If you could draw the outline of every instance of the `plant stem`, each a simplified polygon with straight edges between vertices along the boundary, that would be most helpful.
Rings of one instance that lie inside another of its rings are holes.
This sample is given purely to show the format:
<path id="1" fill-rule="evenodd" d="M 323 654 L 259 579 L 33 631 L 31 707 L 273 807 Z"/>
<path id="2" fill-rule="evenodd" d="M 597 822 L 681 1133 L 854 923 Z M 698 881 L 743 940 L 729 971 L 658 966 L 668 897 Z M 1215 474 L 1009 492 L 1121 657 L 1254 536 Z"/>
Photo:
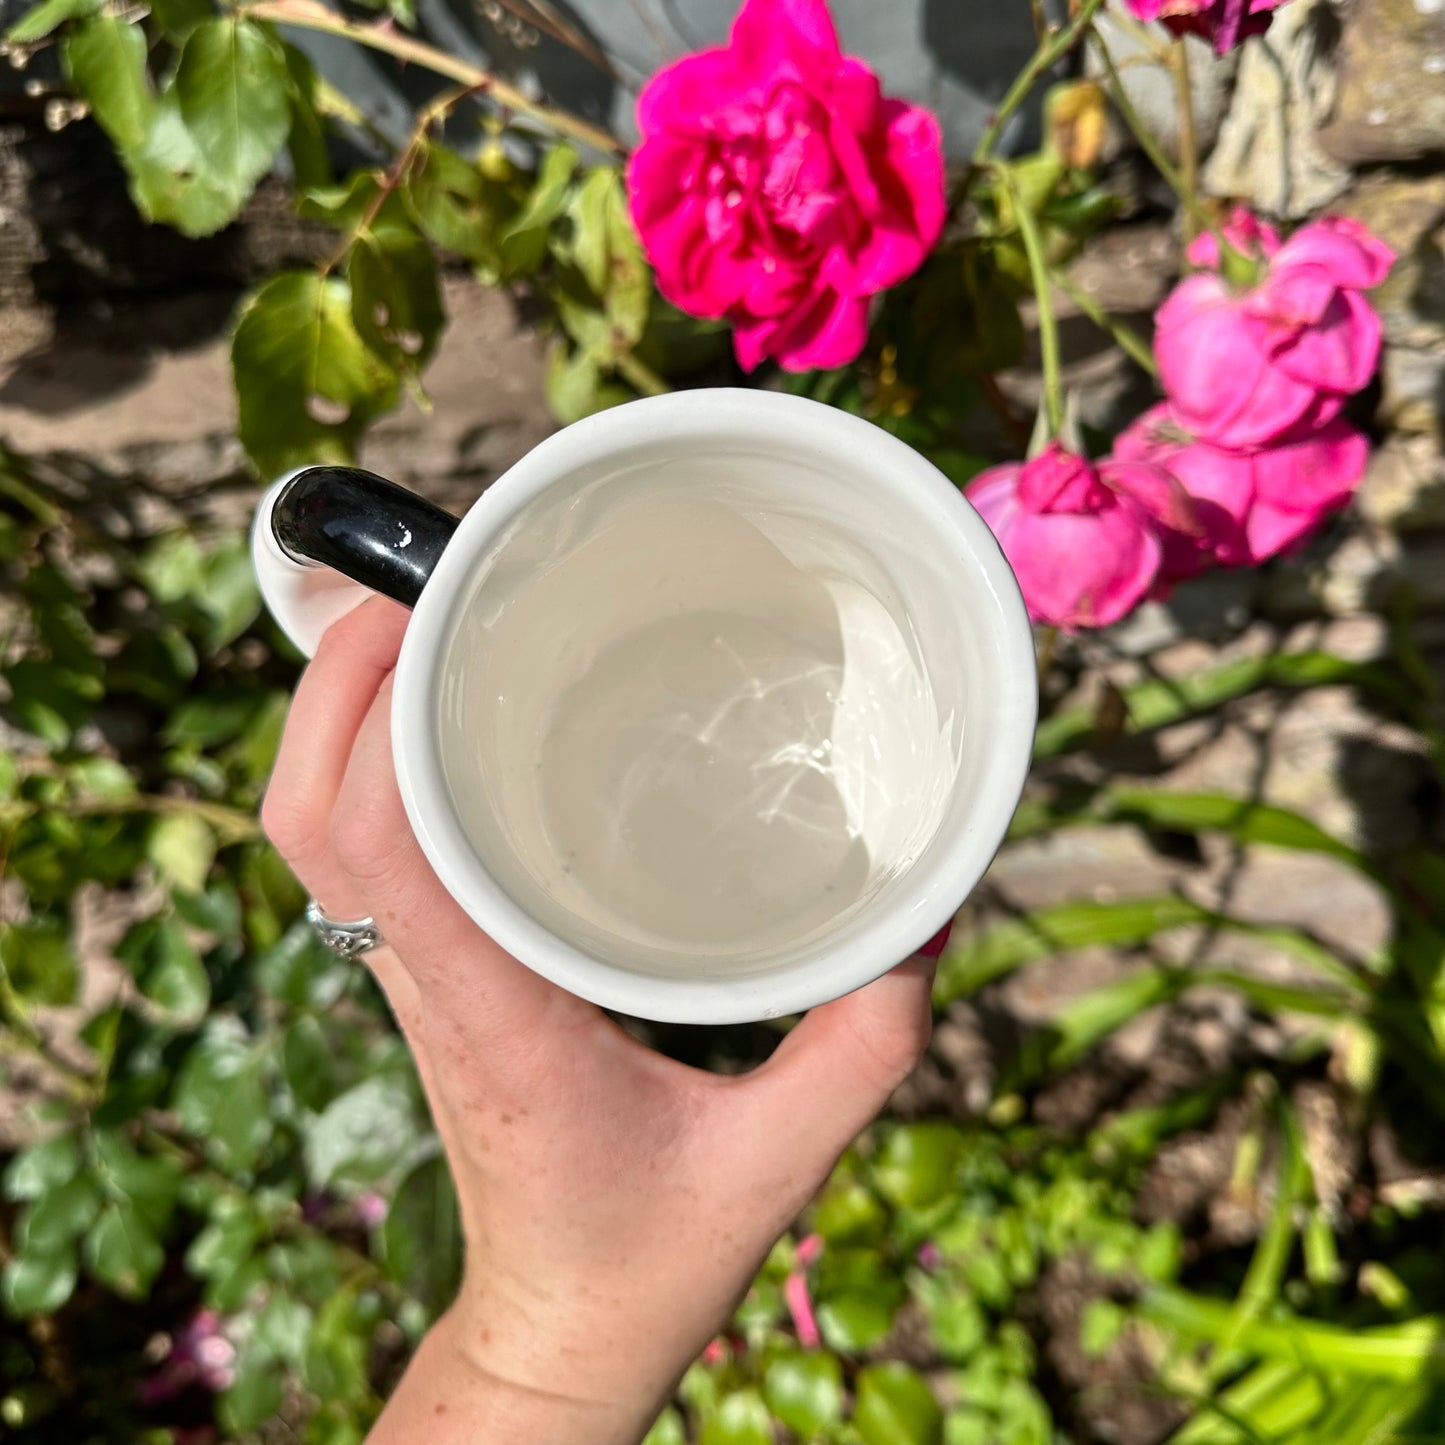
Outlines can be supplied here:
<path id="1" fill-rule="evenodd" d="M 255 0 L 238 6 L 236 13 L 245 17 L 343 37 L 448 78 L 470 89 L 485 92 L 501 105 L 518 114 L 525 115 L 547 129 L 612 156 L 625 155 L 625 146 L 607 130 L 552 106 L 530 100 L 521 90 L 490 72 L 455 57 L 431 45 L 373 23 L 357 23 L 311 0 Z"/>
<path id="2" fill-rule="evenodd" d="M 1194 121 L 1192 82 L 1186 40 L 1182 37 L 1175 41 L 1171 49 L 1171 66 L 1175 79 L 1181 168 L 1180 175 L 1185 202 L 1183 221 L 1186 244 L 1198 234 L 1199 195 L 1197 138 Z"/>
<path id="3" fill-rule="evenodd" d="M 631 352 L 622 352 L 614 363 L 616 371 L 640 393 L 649 396 L 665 395 L 673 389 L 648 366 L 642 362 Z"/>
<path id="4" fill-rule="evenodd" d="M 991 161 L 1005 126 L 1029 95 L 1040 77 L 1070 51 L 1088 29 L 1103 0 L 1084 0 L 1075 17 L 1063 28 L 1048 33 L 1044 42 L 1010 87 L 997 109 L 991 117 L 971 161 L 974 173 L 986 167 Z"/>
<path id="5" fill-rule="evenodd" d="M 390 197 L 400 186 L 433 124 L 443 119 L 453 107 L 469 96 L 478 93 L 478 86 L 458 86 L 439 97 L 421 111 L 403 148 L 383 177 L 374 195 L 355 225 L 348 232 L 339 248 L 323 265 L 322 274 L 327 274 L 341 263 L 359 239 L 370 229 Z"/>
<path id="6" fill-rule="evenodd" d="M 1180 199 L 1191 221 L 1207 226 L 1209 218 L 1202 213 L 1196 193 L 1187 187 L 1179 171 L 1169 159 L 1138 113 L 1129 97 L 1114 61 L 1103 41 L 1095 33 L 1093 40 L 1112 84 L 1112 98 L 1120 114 L 1149 159 L 1165 181 Z"/>
<path id="7" fill-rule="evenodd" d="M 1158 377 L 1157 363 L 1150 346 L 1135 330 L 1109 313 L 1082 289 L 1061 273 L 1055 272 L 1051 279 L 1099 329 L 1106 332 L 1139 365 L 1152 376 Z"/>
<path id="8" fill-rule="evenodd" d="M 1050 274 L 1042 239 L 1034 216 L 1028 209 L 1026 200 L 1014 180 L 1011 170 L 1005 164 L 995 163 L 994 170 L 1011 195 L 1013 209 L 1035 287 L 1043 374 L 1045 413 L 1051 436 L 1057 436 L 1063 421 L 1063 397 L 1061 357 L 1056 318 L 1052 302 Z"/>

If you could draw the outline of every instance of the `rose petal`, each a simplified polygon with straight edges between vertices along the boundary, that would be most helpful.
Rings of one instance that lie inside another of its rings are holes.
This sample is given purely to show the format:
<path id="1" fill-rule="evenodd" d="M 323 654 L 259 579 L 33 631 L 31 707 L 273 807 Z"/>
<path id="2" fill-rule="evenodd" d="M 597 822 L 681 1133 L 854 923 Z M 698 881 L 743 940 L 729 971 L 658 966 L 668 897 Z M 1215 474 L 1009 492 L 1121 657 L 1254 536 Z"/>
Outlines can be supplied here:
<path id="1" fill-rule="evenodd" d="M 1327 217 L 1303 227 L 1292 236 L 1278 256 L 1276 266 L 1279 270 L 1307 267 L 1320 269 L 1336 286 L 1358 290 L 1373 289 L 1384 281 L 1395 261 L 1395 253 L 1359 222 L 1346 217 Z"/>
<path id="2" fill-rule="evenodd" d="M 657 71 L 639 93 L 635 112 L 638 129 L 644 140 L 663 135 L 701 136 L 710 133 L 710 119 L 719 112 L 749 100 L 755 103 L 762 98 L 755 83 L 740 73 L 732 50 L 715 48 L 688 55 Z M 706 97 L 706 105 L 700 104 L 700 97 Z"/>
<path id="3" fill-rule="evenodd" d="M 1278 352 L 1277 368 L 1300 383 L 1318 390 L 1351 395 L 1367 386 L 1378 365 L 1383 336 L 1382 320 L 1364 296 L 1354 291 L 1339 291 L 1316 325 L 1304 329 L 1295 340 Z"/>

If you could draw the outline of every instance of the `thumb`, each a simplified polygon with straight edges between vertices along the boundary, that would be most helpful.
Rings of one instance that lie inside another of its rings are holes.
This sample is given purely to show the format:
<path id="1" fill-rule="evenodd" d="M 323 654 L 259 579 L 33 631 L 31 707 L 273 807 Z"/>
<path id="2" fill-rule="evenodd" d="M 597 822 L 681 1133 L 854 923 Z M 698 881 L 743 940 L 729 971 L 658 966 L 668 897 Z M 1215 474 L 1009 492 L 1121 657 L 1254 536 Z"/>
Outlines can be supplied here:
<path id="1" fill-rule="evenodd" d="M 932 957 L 916 956 L 860 990 L 811 1011 L 784 1040 L 766 1064 L 736 1082 L 748 1100 L 736 1113 L 748 1119 L 753 1149 L 764 1149 L 809 1195 L 849 1143 L 877 1115 L 895 1088 L 912 1072 L 926 1050 L 932 1031 L 931 989 L 936 966 Z"/>

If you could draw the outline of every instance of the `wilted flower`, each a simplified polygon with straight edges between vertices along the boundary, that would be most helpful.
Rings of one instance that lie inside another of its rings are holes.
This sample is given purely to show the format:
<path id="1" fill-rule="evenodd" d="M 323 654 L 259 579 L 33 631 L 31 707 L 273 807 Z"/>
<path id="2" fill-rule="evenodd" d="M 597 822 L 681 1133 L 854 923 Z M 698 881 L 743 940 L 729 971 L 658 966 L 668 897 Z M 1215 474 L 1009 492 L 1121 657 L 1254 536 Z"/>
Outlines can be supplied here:
<path id="1" fill-rule="evenodd" d="M 1251 452 L 1233 452 L 1190 435 L 1164 405 L 1145 414 L 1118 439 L 1115 453 L 1122 458 L 1151 462 L 1166 469 L 1193 499 L 1197 514 L 1210 523 L 1210 548 L 1215 560 L 1224 565 L 1254 564 L 1288 549 L 1315 531 L 1326 516 L 1346 502 L 1364 474 L 1369 454 L 1368 439 L 1341 417 L 1320 427 L 1291 432 L 1263 449 Z"/>
<path id="2" fill-rule="evenodd" d="M 1161 530 L 1192 537 L 1200 528 L 1183 490 L 1158 465 L 1114 458 L 1097 466 L 1055 443 L 1032 461 L 1001 466 L 982 473 L 967 489 L 967 495 L 997 537 L 1017 577 L 1031 616 L 1037 621 L 1069 629 L 1104 626 L 1122 619 L 1150 593 L 1160 578 L 1165 554 Z"/>
<path id="3" fill-rule="evenodd" d="M 1255 226 L 1248 238 L 1261 274 L 1253 286 L 1241 292 L 1231 286 L 1217 241 L 1204 236 L 1189 252 L 1196 264 L 1218 267 L 1184 279 L 1158 312 L 1156 346 L 1162 384 L 1176 416 L 1191 433 L 1225 449 L 1258 449 L 1299 427 L 1319 426 L 1339 415 L 1347 398 L 1367 385 L 1378 364 L 1382 333 L 1380 318 L 1363 293 L 1383 281 L 1393 261 L 1392 252 L 1358 223 L 1331 217 L 1303 227 L 1283 245 L 1269 228 Z M 1242 237 L 1243 219 L 1234 222 L 1234 239 Z"/>

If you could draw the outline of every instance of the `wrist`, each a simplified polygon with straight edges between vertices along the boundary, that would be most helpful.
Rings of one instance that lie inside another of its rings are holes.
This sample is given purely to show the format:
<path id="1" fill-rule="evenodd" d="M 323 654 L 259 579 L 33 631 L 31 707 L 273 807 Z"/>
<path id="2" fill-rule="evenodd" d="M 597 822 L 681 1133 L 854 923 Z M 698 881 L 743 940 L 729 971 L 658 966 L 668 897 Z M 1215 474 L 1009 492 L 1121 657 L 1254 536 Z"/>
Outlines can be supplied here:
<path id="1" fill-rule="evenodd" d="M 490 1319 L 472 1302 L 460 1302 L 433 1327 L 417 1356 L 428 1355 L 424 1370 L 433 1382 L 428 1390 L 476 1435 L 458 1433 L 458 1439 L 503 1439 L 521 1445 L 637 1445 L 664 1402 L 667 1388 L 653 1388 L 645 1360 L 617 1362 L 604 1389 L 598 1386 L 601 1346 L 591 1351 L 531 1329 L 521 1320 Z M 444 1437 L 432 1436 L 431 1445 L 451 1445 Z"/>

